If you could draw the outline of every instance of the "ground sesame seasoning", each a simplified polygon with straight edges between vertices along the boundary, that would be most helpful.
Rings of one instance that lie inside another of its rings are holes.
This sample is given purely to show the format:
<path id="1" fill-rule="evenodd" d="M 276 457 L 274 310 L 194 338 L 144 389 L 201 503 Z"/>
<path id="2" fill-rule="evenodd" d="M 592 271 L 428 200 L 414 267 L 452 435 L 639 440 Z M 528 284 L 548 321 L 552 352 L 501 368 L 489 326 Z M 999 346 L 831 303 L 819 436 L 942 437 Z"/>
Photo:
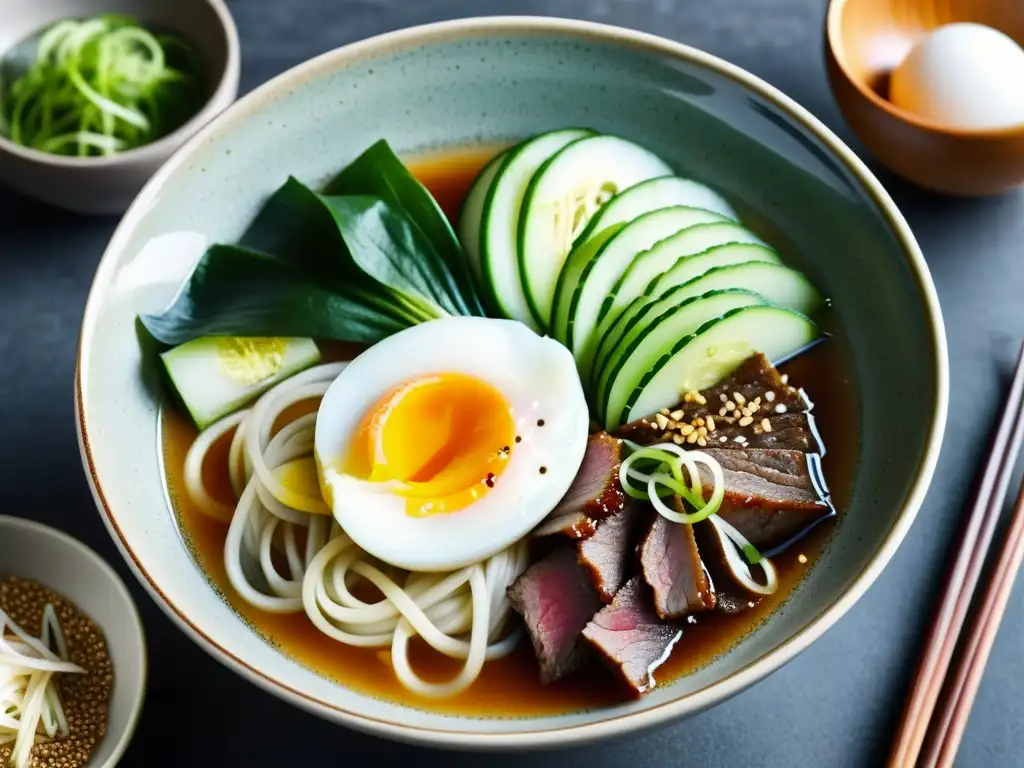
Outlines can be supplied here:
<path id="1" fill-rule="evenodd" d="M 105 735 L 107 727 L 108 708 L 113 682 L 112 665 L 104 636 L 98 627 L 64 598 L 39 584 L 12 576 L 0 580 L 0 607 L 18 624 L 32 634 L 39 631 L 46 602 L 53 605 L 67 642 L 69 660 L 85 669 L 85 674 L 63 675 L 59 678 L 60 692 L 70 731 L 68 739 L 38 744 L 33 747 L 29 764 L 30 768 L 78 768 L 86 764 L 93 749 Z M 11 755 L 12 745 L 0 746 L 0 765 L 7 765 Z"/>

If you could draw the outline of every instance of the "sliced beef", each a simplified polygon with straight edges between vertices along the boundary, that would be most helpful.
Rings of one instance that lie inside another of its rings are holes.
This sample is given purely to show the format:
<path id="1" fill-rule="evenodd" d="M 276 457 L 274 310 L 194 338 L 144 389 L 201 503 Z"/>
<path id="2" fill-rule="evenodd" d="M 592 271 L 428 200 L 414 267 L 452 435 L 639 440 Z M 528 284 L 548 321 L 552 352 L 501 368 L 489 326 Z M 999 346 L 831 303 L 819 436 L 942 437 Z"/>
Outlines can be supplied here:
<path id="1" fill-rule="evenodd" d="M 571 512 L 556 516 L 548 516 L 533 532 L 533 536 L 542 536 L 562 535 L 574 539 L 585 539 L 593 535 L 597 529 L 597 522 L 581 512 Z"/>
<path id="2" fill-rule="evenodd" d="M 579 561 L 590 573 L 594 586 L 603 602 L 610 603 L 618 591 L 632 574 L 636 544 L 638 521 L 641 515 L 639 505 L 630 503 L 620 512 L 600 522 L 595 533 L 577 544 Z"/>
<path id="3" fill-rule="evenodd" d="M 692 529 L 698 549 L 713 584 L 716 598 L 715 611 L 732 614 L 752 608 L 764 597 L 749 590 L 735 577 L 727 563 L 722 541 L 710 521 L 705 520 L 694 525 Z"/>
<path id="4" fill-rule="evenodd" d="M 662 621 L 653 610 L 650 594 L 641 577 L 635 576 L 620 589 L 613 601 L 594 616 L 583 631 L 583 636 L 621 678 L 632 693 L 639 696 L 653 689 L 656 683 L 654 676 L 655 670 L 668 659 L 673 647 L 683 632 L 673 623 Z"/>
<path id="5" fill-rule="evenodd" d="M 625 499 L 618 477 L 621 460 L 621 442 L 606 432 L 599 432 L 589 437 L 585 455 L 577 474 L 566 494 L 545 521 L 571 514 L 581 513 L 594 520 L 601 520 L 622 510 Z"/>
<path id="6" fill-rule="evenodd" d="M 716 598 L 701 558 L 691 525 L 675 523 L 658 514 L 654 514 L 647 531 L 640 544 L 640 563 L 644 580 L 651 587 L 655 612 L 663 619 L 678 618 L 690 613 L 709 610 L 715 608 Z"/>
<path id="7" fill-rule="evenodd" d="M 684 402 L 666 413 L 649 415 L 622 427 L 616 432 L 617 436 L 645 445 L 672 439 L 684 429 L 704 427 L 707 431 L 704 441 L 708 447 L 743 449 L 752 448 L 783 449 L 824 453 L 813 417 L 810 413 L 811 404 L 802 391 L 782 382 L 780 374 L 762 354 L 757 353 L 746 360 L 720 384 L 699 393 L 700 397 L 684 396 Z M 768 429 L 763 428 L 765 418 L 768 422 Z"/>
<path id="8" fill-rule="evenodd" d="M 581 632 L 602 604 L 587 570 L 579 564 L 575 546 L 563 546 L 537 562 L 524 572 L 507 591 L 512 606 L 523 618 L 539 664 L 542 683 L 550 683 L 579 668 L 588 659 L 588 647 L 581 642 Z"/>
<path id="9" fill-rule="evenodd" d="M 707 454 L 717 460 L 723 469 L 726 491 L 724 501 L 718 513 L 756 547 L 764 552 L 777 547 L 834 512 L 828 499 L 821 496 L 812 478 L 808 455 L 798 451 L 778 449 L 756 449 L 744 450 L 706 449 Z M 702 467 L 701 475 L 706 495 L 711 493 L 714 484 L 710 472 Z"/>

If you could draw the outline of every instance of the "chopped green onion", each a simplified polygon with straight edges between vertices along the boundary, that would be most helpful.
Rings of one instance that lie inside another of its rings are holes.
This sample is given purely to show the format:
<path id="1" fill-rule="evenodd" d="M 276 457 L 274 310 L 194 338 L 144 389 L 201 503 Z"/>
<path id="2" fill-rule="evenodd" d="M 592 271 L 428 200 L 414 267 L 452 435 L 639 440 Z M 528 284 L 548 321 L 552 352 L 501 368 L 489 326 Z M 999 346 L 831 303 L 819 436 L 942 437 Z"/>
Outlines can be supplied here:
<path id="1" fill-rule="evenodd" d="M 748 543 L 742 547 L 743 554 L 751 565 L 756 565 L 762 561 L 762 555 L 752 544 Z"/>
<path id="2" fill-rule="evenodd" d="M 146 145 L 179 128 L 200 109 L 206 96 L 199 57 L 191 45 L 174 36 L 153 34 L 128 16 L 106 14 L 87 20 L 65 20 L 52 25 L 39 36 L 30 63 L 19 67 L 13 60 L 4 62 L 0 90 L 0 132 L 15 143 L 48 153 L 83 157 L 106 156 Z"/>
<path id="3" fill-rule="evenodd" d="M 619 475 L 620 483 L 625 493 L 634 498 L 648 500 L 662 516 L 676 523 L 695 524 L 717 513 L 724 497 L 724 478 L 720 465 L 711 456 L 699 451 L 687 451 L 676 445 L 667 443 L 643 447 L 629 441 L 623 441 L 631 453 L 621 464 Z M 714 479 L 714 490 L 710 501 L 705 501 L 697 463 L 707 465 Z M 662 502 L 662 497 L 676 494 L 694 509 L 694 513 L 680 513 Z M 643 488 L 635 486 L 637 482 L 645 484 Z M 691 485 L 686 485 L 687 475 Z"/>

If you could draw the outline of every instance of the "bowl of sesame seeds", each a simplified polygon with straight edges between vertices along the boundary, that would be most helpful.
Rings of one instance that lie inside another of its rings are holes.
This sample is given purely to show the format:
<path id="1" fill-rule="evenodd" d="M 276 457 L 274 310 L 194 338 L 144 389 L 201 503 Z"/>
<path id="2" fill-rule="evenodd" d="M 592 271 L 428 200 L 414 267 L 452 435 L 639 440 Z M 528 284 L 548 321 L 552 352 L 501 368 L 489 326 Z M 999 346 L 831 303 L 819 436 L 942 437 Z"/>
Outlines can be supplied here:
<path id="1" fill-rule="evenodd" d="M 66 534 L 33 521 L 0 515 L 0 674 L 0 700 L 0 766 L 20 768 L 111 768 L 119 762 L 134 732 L 143 704 L 147 665 L 143 627 L 132 598 L 118 575 L 99 555 Z"/>

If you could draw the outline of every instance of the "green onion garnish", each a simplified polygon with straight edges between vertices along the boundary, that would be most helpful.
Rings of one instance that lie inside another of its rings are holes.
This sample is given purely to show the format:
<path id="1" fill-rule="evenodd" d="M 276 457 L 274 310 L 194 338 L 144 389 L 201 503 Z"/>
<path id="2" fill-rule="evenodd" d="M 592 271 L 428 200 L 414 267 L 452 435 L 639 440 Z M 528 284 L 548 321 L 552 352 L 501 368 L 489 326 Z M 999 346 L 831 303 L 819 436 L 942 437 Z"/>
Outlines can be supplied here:
<path id="1" fill-rule="evenodd" d="M 37 40 L 33 56 L 25 67 L 12 59 L 4 63 L 0 87 L 0 133 L 20 145 L 49 153 L 82 157 L 105 156 L 146 145 L 176 130 L 200 109 L 206 97 L 198 54 L 191 45 L 174 36 L 154 34 L 138 25 L 132 18 L 119 15 L 102 15 L 86 20 L 63 20 L 46 29 Z"/>
<path id="2" fill-rule="evenodd" d="M 742 548 L 743 554 L 751 565 L 756 565 L 761 562 L 762 557 L 761 553 L 751 544 L 747 543 Z"/>

